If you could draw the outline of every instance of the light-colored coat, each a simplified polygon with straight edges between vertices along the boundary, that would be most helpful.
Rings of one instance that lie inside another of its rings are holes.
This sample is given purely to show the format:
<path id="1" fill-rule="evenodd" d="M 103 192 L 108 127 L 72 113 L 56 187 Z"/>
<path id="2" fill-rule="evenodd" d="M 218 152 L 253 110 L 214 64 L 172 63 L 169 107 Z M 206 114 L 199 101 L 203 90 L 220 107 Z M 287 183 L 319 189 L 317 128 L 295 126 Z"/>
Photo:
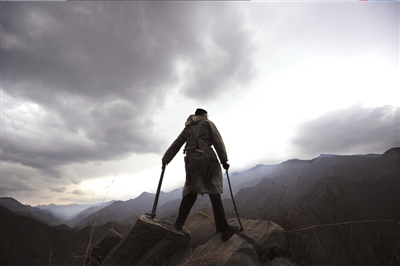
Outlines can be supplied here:
<path id="1" fill-rule="evenodd" d="M 191 115 L 186 121 L 184 129 L 164 154 L 163 161 L 168 163 L 173 159 L 184 143 L 186 143 L 185 150 L 186 155 L 185 159 L 186 181 L 182 193 L 183 196 L 194 193 L 205 194 L 219 194 L 223 193 L 222 173 L 220 164 L 227 162 L 227 155 L 224 143 L 214 123 L 203 116 Z M 213 145 L 218 155 L 219 161 L 212 147 Z"/>

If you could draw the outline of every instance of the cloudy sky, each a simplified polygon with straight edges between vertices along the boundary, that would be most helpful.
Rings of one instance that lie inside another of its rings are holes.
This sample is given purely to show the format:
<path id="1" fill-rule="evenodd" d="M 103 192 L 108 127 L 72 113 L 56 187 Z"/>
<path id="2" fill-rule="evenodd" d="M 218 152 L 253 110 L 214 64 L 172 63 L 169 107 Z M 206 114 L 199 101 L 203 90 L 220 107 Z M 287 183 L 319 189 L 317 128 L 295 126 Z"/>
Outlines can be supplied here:
<path id="1" fill-rule="evenodd" d="M 259 164 L 276 164 L 292 158 L 311 159 L 322 153 L 347 154 L 382 153 L 392 147 L 400 146 L 399 89 L 399 3 L 370 3 L 346 2 L 330 3 L 216 2 L 1 2 L 1 196 L 13 197 L 27 205 L 47 204 L 90 203 L 105 200 L 125 200 L 134 198 L 144 191 L 155 192 L 161 172 L 161 159 L 165 151 L 182 130 L 186 119 L 198 106 L 206 109 L 224 139 L 232 172 L 245 170 Z M 178 154 L 165 171 L 163 190 L 168 191 L 182 186 L 185 178 L 182 152 Z"/>

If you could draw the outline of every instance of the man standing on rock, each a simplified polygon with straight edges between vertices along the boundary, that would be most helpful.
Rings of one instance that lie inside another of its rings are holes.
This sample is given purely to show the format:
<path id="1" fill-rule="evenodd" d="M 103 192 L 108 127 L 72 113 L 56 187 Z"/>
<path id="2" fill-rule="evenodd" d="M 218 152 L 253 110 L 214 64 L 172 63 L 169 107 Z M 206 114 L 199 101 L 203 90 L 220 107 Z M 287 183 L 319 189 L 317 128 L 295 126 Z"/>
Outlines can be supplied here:
<path id="1" fill-rule="evenodd" d="M 224 242 L 228 240 L 236 232 L 238 232 L 238 228 L 229 226 L 227 222 L 220 194 L 223 193 L 222 171 L 219 163 L 220 161 L 224 169 L 228 170 L 229 166 L 225 146 L 221 136 L 213 122 L 207 119 L 209 118 L 206 110 L 198 108 L 194 115 L 190 115 L 185 123 L 185 127 L 178 137 L 171 145 L 165 153 L 162 159 L 162 164 L 165 165 L 171 161 L 185 142 L 184 154 L 186 154 L 185 160 L 186 180 L 183 190 L 182 195 L 183 196 L 179 210 L 178 216 L 174 225 L 177 230 L 181 231 L 188 215 L 197 198 L 197 194 L 209 194 L 212 205 L 217 233 L 221 233 L 221 237 Z M 213 145 L 218 155 L 219 160 L 216 155 L 212 147 Z"/>

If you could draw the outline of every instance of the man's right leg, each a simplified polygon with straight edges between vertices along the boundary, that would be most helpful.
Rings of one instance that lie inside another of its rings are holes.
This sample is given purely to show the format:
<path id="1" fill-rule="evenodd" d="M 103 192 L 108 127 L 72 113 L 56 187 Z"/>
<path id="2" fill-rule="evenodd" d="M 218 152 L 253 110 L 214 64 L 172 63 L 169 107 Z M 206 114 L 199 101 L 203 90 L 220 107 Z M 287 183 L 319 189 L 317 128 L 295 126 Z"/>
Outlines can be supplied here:
<path id="1" fill-rule="evenodd" d="M 185 196 L 183 196 L 179 210 L 178 216 L 174 225 L 175 228 L 179 230 L 181 230 L 189 214 L 191 209 L 195 202 L 197 198 L 197 194 L 189 194 Z"/>
<path id="2" fill-rule="evenodd" d="M 238 232 L 239 228 L 235 226 L 230 226 L 227 222 L 220 194 L 209 194 L 213 209 L 216 228 L 217 233 L 221 233 L 221 237 L 224 242 L 228 241 L 232 236 L 233 234 Z"/>

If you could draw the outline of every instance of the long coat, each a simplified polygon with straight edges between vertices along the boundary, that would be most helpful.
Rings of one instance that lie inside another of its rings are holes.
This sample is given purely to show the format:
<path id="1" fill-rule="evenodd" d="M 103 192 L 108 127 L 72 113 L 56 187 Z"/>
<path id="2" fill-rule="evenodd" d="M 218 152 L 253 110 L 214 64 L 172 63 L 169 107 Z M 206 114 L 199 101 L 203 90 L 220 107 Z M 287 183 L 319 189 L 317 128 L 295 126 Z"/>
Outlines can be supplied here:
<path id="1" fill-rule="evenodd" d="M 205 194 L 219 194 L 223 193 L 222 173 L 220 164 L 227 162 L 227 155 L 224 143 L 221 136 L 213 122 L 209 121 L 205 116 L 190 115 L 185 124 L 185 128 L 171 145 L 165 153 L 163 157 L 163 161 L 169 163 L 173 159 L 185 142 L 186 144 L 184 151 L 186 155 L 185 159 L 186 181 L 182 193 L 183 196 L 196 193 Z M 218 155 L 219 162 L 213 148 L 213 145 Z"/>

